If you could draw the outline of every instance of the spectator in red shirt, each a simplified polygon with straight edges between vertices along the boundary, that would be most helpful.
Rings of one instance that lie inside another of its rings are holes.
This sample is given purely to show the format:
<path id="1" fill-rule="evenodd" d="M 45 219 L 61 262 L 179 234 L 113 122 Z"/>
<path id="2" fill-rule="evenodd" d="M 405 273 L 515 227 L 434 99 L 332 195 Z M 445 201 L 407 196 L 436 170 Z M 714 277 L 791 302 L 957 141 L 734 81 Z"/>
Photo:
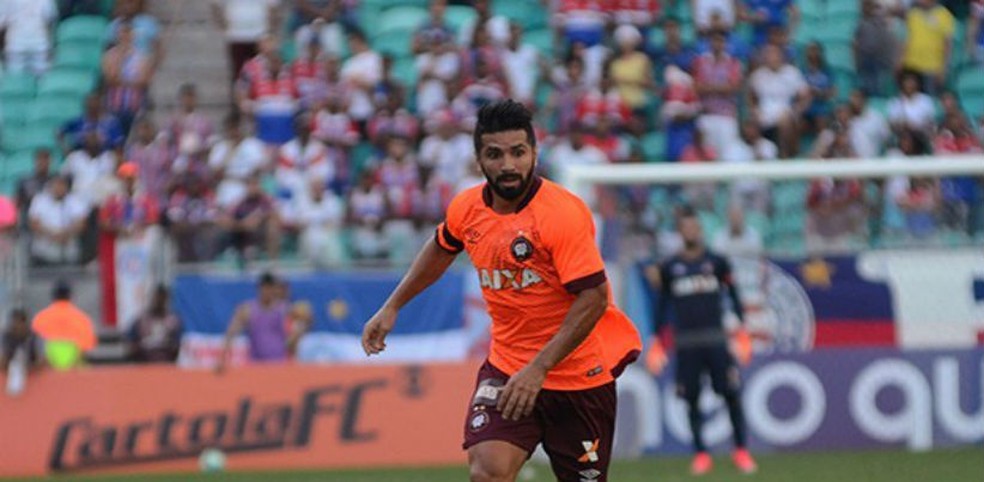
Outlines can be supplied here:
<path id="1" fill-rule="evenodd" d="M 325 57 L 320 43 L 315 39 L 310 42 L 304 50 L 304 54 L 296 58 L 290 65 L 289 70 L 299 96 L 300 109 L 310 109 L 318 106 L 324 99 L 327 89 L 327 77 Z"/>
<path id="2" fill-rule="evenodd" d="M 288 68 L 284 66 L 274 38 L 268 35 L 261 42 L 261 53 L 248 62 L 243 68 L 236 86 L 237 103 L 241 111 L 254 117 L 257 138 L 268 144 L 278 146 L 288 141 L 293 135 L 292 120 L 298 109 L 298 91 Z"/>
<path id="3" fill-rule="evenodd" d="M 153 197 L 138 191 L 139 166 L 132 162 L 125 162 L 118 168 L 116 173 L 123 186 L 123 192 L 109 197 L 99 211 L 100 229 L 99 255 L 101 274 L 103 285 L 103 307 L 104 319 L 111 325 L 116 325 L 116 286 L 115 282 L 116 262 L 115 254 L 118 240 L 142 240 L 146 230 L 158 222 L 159 214 L 158 205 Z"/>

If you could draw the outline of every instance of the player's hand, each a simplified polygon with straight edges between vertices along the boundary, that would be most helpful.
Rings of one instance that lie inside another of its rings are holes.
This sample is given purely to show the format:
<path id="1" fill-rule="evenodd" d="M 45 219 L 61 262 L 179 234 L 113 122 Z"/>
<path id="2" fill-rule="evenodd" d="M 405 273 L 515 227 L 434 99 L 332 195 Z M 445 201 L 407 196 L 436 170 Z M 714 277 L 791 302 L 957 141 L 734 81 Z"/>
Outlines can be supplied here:
<path id="1" fill-rule="evenodd" d="M 750 334 L 743 328 L 739 328 L 735 333 L 733 337 L 734 343 L 734 353 L 735 357 L 739 363 L 744 366 L 749 364 L 752 358 L 753 349 Z"/>
<path id="2" fill-rule="evenodd" d="M 655 375 L 659 375 L 663 370 L 668 362 L 668 358 L 659 338 L 654 336 L 650 341 L 650 346 L 646 353 L 645 363 L 648 370 Z"/>
<path id="3" fill-rule="evenodd" d="M 362 337 L 362 346 L 367 356 L 381 353 L 386 348 L 385 339 L 388 334 L 394 327 L 398 311 L 383 305 L 369 321 L 365 324 Z"/>
<path id="4" fill-rule="evenodd" d="M 534 363 L 530 363 L 510 378 L 500 393 L 497 409 L 501 412 L 504 419 L 509 420 L 518 420 L 531 414 L 533 410 L 537 396 L 542 387 L 547 372 Z"/>

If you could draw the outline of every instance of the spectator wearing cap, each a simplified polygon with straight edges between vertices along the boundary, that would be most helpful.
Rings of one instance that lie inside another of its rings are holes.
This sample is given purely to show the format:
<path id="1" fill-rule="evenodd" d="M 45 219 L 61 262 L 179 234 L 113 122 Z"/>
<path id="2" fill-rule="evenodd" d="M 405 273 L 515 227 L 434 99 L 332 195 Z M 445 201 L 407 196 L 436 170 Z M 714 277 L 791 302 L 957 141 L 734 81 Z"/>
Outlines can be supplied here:
<path id="1" fill-rule="evenodd" d="M 65 177 L 57 176 L 49 180 L 44 191 L 38 194 L 32 199 L 28 212 L 29 222 L 31 259 L 37 265 L 68 265 L 76 263 L 80 260 L 79 238 L 85 228 L 90 209 L 88 203 L 77 195 L 70 193 L 68 181 Z"/>
<path id="2" fill-rule="evenodd" d="M 621 25 L 615 30 L 614 37 L 618 48 L 617 55 L 609 62 L 607 74 L 623 101 L 632 111 L 635 117 L 644 119 L 649 101 L 648 92 L 655 90 L 656 84 L 652 76 L 652 66 L 649 57 L 639 50 L 643 38 L 638 29 L 631 25 Z"/>
<path id="3" fill-rule="evenodd" d="M 245 194 L 237 204 L 220 214 L 219 225 L 228 233 L 228 244 L 236 253 L 241 263 L 257 258 L 259 247 L 264 247 L 268 259 L 277 259 L 280 247 L 280 226 L 274 202 L 261 186 L 261 175 L 255 172 L 246 178 Z"/>
<path id="4" fill-rule="evenodd" d="M 53 175 L 51 171 L 51 151 L 46 148 L 38 148 L 34 154 L 34 167 L 32 172 L 19 180 L 18 181 L 16 191 L 16 202 L 21 218 L 26 221 L 28 209 L 34 197 L 43 191 Z"/>
<path id="5" fill-rule="evenodd" d="M 125 135 L 119 122 L 115 116 L 110 113 L 105 112 L 101 97 L 98 93 L 91 93 L 84 99 L 83 113 L 77 118 L 67 121 L 58 134 L 59 143 L 63 153 L 67 154 L 75 150 L 83 148 L 87 133 L 95 131 L 103 149 L 107 150 L 121 148 L 125 140 Z"/>
<path id="6" fill-rule="evenodd" d="M 295 198 L 304 195 L 310 182 L 315 181 L 326 183 L 333 182 L 339 174 L 340 158 L 336 151 L 330 150 L 320 141 L 311 135 L 311 116 L 305 113 L 298 116 L 294 121 L 295 137 L 279 148 L 275 173 L 276 180 L 281 194 L 289 198 Z"/>
<path id="7" fill-rule="evenodd" d="M 217 186 L 216 200 L 222 208 L 232 208 L 244 197 L 246 180 L 254 173 L 271 171 L 271 167 L 266 148 L 262 142 L 254 137 L 244 135 L 240 116 L 234 113 L 227 116 L 224 123 L 224 136 L 213 148 L 210 152 L 208 160 L 208 166 L 212 172 L 210 177 L 221 180 Z"/>
<path id="8" fill-rule="evenodd" d="M 51 46 L 49 30 L 58 16 L 58 8 L 53 0 L 6 0 L 0 4 L 0 30 L 6 30 L 5 41 L 6 68 L 11 72 L 28 72 L 39 77 L 48 70 Z"/>
<path id="9" fill-rule="evenodd" d="M 186 83 L 180 86 L 178 90 L 178 109 L 172 116 L 167 124 L 167 136 L 172 149 L 177 149 L 184 142 L 192 142 L 201 145 L 211 145 L 214 141 L 215 127 L 211 118 L 203 113 L 198 108 L 198 97 L 196 84 Z"/>
<path id="10" fill-rule="evenodd" d="M 166 200 L 168 190 L 173 183 L 173 166 L 174 156 L 171 149 L 168 145 L 165 132 L 159 133 L 153 121 L 147 116 L 143 116 L 136 121 L 133 134 L 125 150 L 125 159 L 133 163 L 138 167 L 139 175 L 139 183 L 144 193 L 159 202 Z"/>
<path id="11" fill-rule="evenodd" d="M 138 192 L 139 168 L 137 164 L 132 162 L 125 162 L 118 168 L 116 173 L 122 184 L 123 188 L 121 193 L 113 195 L 106 199 L 99 212 L 99 223 L 100 231 L 99 248 L 100 275 L 102 282 L 103 311 L 106 322 L 115 326 L 117 322 L 116 279 L 116 258 L 117 242 L 130 240 L 143 241 L 146 230 L 158 223 L 159 213 L 158 205 L 154 197 L 142 192 Z"/>
<path id="12" fill-rule="evenodd" d="M 229 56 L 229 65 L 231 69 L 231 78 L 236 79 L 246 63 L 258 53 L 259 44 L 264 35 L 277 31 L 278 16 L 277 12 L 278 0 L 213 0 L 211 8 L 213 18 L 225 35 Z"/>
<path id="13" fill-rule="evenodd" d="M 181 177 L 176 189 L 170 197 L 165 213 L 168 220 L 170 232 L 176 244 L 178 261 L 184 263 L 211 261 L 217 253 L 221 234 L 218 224 L 220 209 L 204 178 L 193 174 L 187 174 Z"/>
<path id="14" fill-rule="evenodd" d="M 453 182 L 464 177 L 469 163 L 474 162 L 472 138 L 461 131 L 453 114 L 447 110 L 437 112 L 430 122 L 431 134 L 422 141 L 419 151 L 419 164 L 432 167 L 437 175 L 443 179 Z"/>

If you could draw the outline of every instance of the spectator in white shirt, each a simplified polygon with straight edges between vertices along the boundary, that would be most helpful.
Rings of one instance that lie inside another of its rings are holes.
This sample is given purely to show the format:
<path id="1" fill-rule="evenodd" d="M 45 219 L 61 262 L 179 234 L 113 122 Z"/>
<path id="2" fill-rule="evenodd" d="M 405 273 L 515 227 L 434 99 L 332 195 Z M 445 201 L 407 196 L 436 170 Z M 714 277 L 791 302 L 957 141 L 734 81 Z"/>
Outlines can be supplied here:
<path id="1" fill-rule="evenodd" d="M 598 165 L 607 164 L 611 162 L 608 156 L 599 148 L 587 143 L 585 136 L 585 127 L 579 121 L 572 124 L 568 137 L 550 150 L 546 168 L 554 175 L 559 174 L 564 165 Z M 597 208 L 597 193 L 595 189 L 586 194 L 584 201 L 587 205 L 593 208 Z"/>
<path id="2" fill-rule="evenodd" d="M 859 157 L 865 159 L 879 158 L 891 136 L 891 132 L 888 124 L 883 115 L 867 105 L 867 99 L 861 90 L 856 90 L 851 93 L 849 101 L 850 108 L 853 115 L 850 125 L 849 131 L 854 149 Z"/>
<path id="3" fill-rule="evenodd" d="M 740 206 L 731 206 L 728 213 L 728 226 L 717 232 L 713 238 L 712 245 L 714 251 L 733 259 L 756 259 L 761 257 L 764 252 L 762 236 L 755 228 L 746 224 L 744 212 Z"/>
<path id="4" fill-rule="evenodd" d="M 927 138 L 931 136 L 935 127 L 936 110 L 932 98 L 920 91 L 920 79 L 918 75 L 912 72 L 903 74 L 900 81 L 901 87 L 898 97 L 892 99 L 888 105 L 888 115 L 891 126 L 897 133 L 905 130 L 909 130 Z"/>
<path id="5" fill-rule="evenodd" d="M 30 72 L 38 77 L 48 70 L 51 45 L 49 28 L 59 15 L 54 0 L 4 0 L 0 5 L 0 30 L 6 30 L 5 43 L 6 66 L 9 72 Z"/>
<path id="6" fill-rule="evenodd" d="M 208 164 L 214 178 L 221 180 L 216 191 L 216 201 L 222 208 L 231 208 L 240 202 L 245 195 L 246 189 L 245 182 L 255 172 L 269 171 L 269 160 L 265 144 L 253 137 L 247 137 L 242 133 L 241 118 L 237 115 L 230 115 L 225 122 L 225 138 L 216 144 L 210 153 Z"/>
<path id="7" fill-rule="evenodd" d="M 447 107 L 450 101 L 449 94 L 453 89 L 461 70 L 461 60 L 453 43 L 448 41 L 427 43 L 415 58 L 415 65 L 418 77 L 417 92 L 417 110 L 420 116 L 425 117 L 438 110 Z"/>
<path id="8" fill-rule="evenodd" d="M 742 124 L 740 138 L 726 144 L 721 156 L 723 162 L 736 163 L 749 163 L 775 160 L 778 155 L 778 148 L 773 142 L 763 137 L 757 123 L 752 120 L 747 120 Z M 767 181 L 756 179 L 744 179 L 734 181 L 731 186 L 731 193 L 732 203 L 745 209 L 766 213 L 769 207 L 769 185 Z"/>
<path id="9" fill-rule="evenodd" d="M 467 167 L 474 160 L 472 138 L 460 131 L 453 115 L 450 111 L 445 110 L 438 113 L 430 120 L 433 125 L 433 133 L 425 138 L 421 144 L 419 151 L 419 160 L 420 164 L 433 167 L 439 177 L 449 182 L 456 183 L 466 175 Z"/>
<path id="10" fill-rule="evenodd" d="M 533 105 L 535 93 L 535 88 L 539 71 L 539 57 L 536 47 L 522 43 L 523 27 L 517 23 L 510 23 L 510 37 L 507 47 L 500 52 L 511 97 L 529 106 Z"/>
<path id="11" fill-rule="evenodd" d="M 705 34 L 709 32 L 714 26 L 712 20 L 717 13 L 720 17 L 721 24 L 717 26 L 730 29 L 734 27 L 736 18 L 738 11 L 736 0 L 690 0 L 693 17 L 698 32 Z"/>
<path id="12" fill-rule="evenodd" d="M 388 216 L 387 199 L 385 189 L 378 180 L 375 172 L 367 170 L 361 175 L 359 185 L 350 191 L 347 204 L 349 224 L 353 226 L 353 256 L 359 259 L 379 259 L 387 256 L 389 249 L 387 238 L 383 236 L 382 230 L 384 219 Z"/>
<path id="13" fill-rule="evenodd" d="M 215 20 L 225 35 L 228 47 L 232 79 L 236 79 L 244 64 L 258 53 L 258 41 L 267 33 L 276 32 L 278 0 L 217 0 L 212 2 L 212 13 Z"/>
<path id="14" fill-rule="evenodd" d="M 113 151 L 103 149 L 103 143 L 96 132 L 91 131 L 85 135 L 83 148 L 74 151 L 67 156 L 61 170 L 62 174 L 70 176 L 72 184 L 72 192 L 82 200 L 93 206 L 100 204 L 105 197 L 111 193 L 105 185 L 106 178 L 115 179 L 116 157 Z"/>
<path id="15" fill-rule="evenodd" d="M 372 90 L 382 78 L 382 58 L 378 53 L 371 50 L 364 33 L 355 29 L 349 35 L 349 45 L 352 55 L 344 63 L 341 70 L 341 79 L 349 84 L 352 88 L 352 96 L 349 111 L 353 118 L 362 124 L 372 115 L 375 109 L 371 98 Z"/>
<path id="16" fill-rule="evenodd" d="M 42 264 L 69 264 L 78 262 L 80 255 L 79 237 L 85 229 L 90 210 L 86 201 L 69 192 L 67 180 L 63 177 L 54 177 L 49 182 L 46 190 L 38 194 L 32 201 L 28 212 L 31 235 L 30 251 L 33 261 Z"/>
<path id="17" fill-rule="evenodd" d="M 763 47 L 764 65 L 752 72 L 749 83 L 749 93 L 753 116 L 757 119 L 766 136 L 778 141 L 781 158 L 791 158 L 798 154 L 800 136 L 798 120 L 809 106 L 812 100 L 809 88 L 800 70 L 787 62 L 781 49 L 770 44 Z"/>
<path id="18" fill-rule="evenodd" d="M 344 261 L 345 255 L 341 232 L 345 219 L 345 207 L 343 201 L 323 182 L 315 180 L 309 184 L 308 193 L 296 200 L 296 222 L 300 230 L 300 250 L 304 258 L 321 267 L 336 267 Z"/>
<path id="19" fill-rule="evenodd" d="M 301 114 L 294 121 L 295 138 L 291 140 L 279 148 L 275 176 L 279 187 L 284 194 L 289 193 L 291 200 L 305 195 L 310 182 L 316 181 L 327 184 L 334 178 L 335 166 L 328 149 L 325 145 L 311 136 L 311 122 L 309 114 Z"/>

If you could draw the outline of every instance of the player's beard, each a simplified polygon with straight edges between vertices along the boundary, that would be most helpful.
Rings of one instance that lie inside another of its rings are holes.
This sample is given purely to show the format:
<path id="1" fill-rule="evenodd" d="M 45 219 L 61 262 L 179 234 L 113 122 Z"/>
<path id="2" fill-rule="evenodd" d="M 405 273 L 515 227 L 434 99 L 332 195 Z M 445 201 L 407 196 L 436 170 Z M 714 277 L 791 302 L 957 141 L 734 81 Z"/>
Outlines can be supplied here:
<path id="1" fill-rule="evenodd" d="M 701 248 L 701 242 L 697 240 L 684 240 L 684 248 L 689 251 L 696 250 L 700 248 Z"/>
<path id="2" fill-rule="evenodd" d="M 487 180 L 488 184 L 496 195 L 508 201 L 514 201 L 524 194 L 532 181 L 533 175 L 535 168 L 535 163 L 526 174 L 525 176 L 517 173 L 510 173 L 502 174 L 494 179 L 482 166 L 481 169 Z M 517 179 L 521 181 L 516 187 L 503 187 L 499 183 L 513 181 Z"/>

